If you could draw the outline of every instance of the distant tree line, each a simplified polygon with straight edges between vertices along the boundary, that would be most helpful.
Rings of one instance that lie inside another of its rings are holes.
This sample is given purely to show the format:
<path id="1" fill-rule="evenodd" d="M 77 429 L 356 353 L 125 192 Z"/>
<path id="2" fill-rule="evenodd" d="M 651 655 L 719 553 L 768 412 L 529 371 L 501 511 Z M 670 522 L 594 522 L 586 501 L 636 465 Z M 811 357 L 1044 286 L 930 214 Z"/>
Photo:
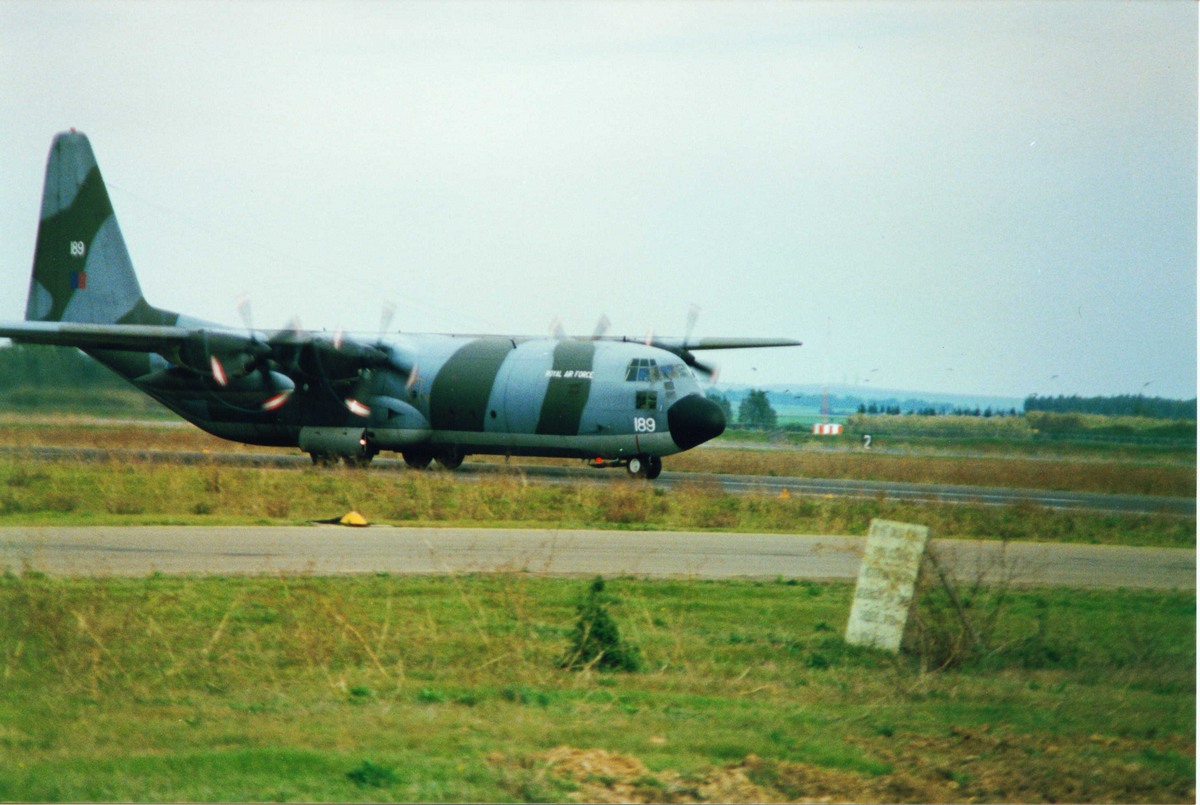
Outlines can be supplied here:
<path id="1" fill-rule="evenodd" d="M 1007 410 L 989 407 L 983 408 L 951 407 L 947 406 L 903 407 L 898 404 L 891 404 L 863 403 L 858 406 L 857 413 L 868 415 L 896 415 L 939 416 L 943 415 L 958 416 L 970 416 L 988 418 L 995 416 L 1017 416 L 1018 413 L 1014 407 Z"/>
<path id="2" fill-rule="evenodd" d="M 0 348 L 0 391 L 10 391 L 21 388 L 76 389 L 92 391 L 102 389 L 124 389 L 128 387 L 117 375 L 77 350 L 72 348 L 14 344 L 6 348 Z"/>
<path id="3" fill-rule="evenodd" d="M 778 421 L 776 412 L 769 402 L 766 392 L 761 390 L 751 390 L 741 401 L 738 412 L 738 423 L 750 429 L 767 430 L 774 429 Z"/>
<path id="4" fill-rule="evenodd" d="M 708 390 L 705 396 L 711 401 L 717 404 L 722 411 L 728 424 L 734 424 L 734 414 L 730 400 L 723 394 L 713 390 Z"/>
<path id="5" fill-rule="evenodd" d="M 17 411 L 50 411 L 90 413 L 163 414 L 165 409 L 147 396 L 135 390 L 112 372 L 74 348 L 20 345 L 0 348 L 0 410 Z"/>
<path id="6" fill-rule="evenodd" d="M 741 427 L 756 430 L 771 430 L 777 427 L 777 414 L 770 402 L 766 390 L 750 390 L 740 401 L 735 424 Z M 732 404 L 727 397 L 719 392 L 710 390 L 706 393 L 706 397 L 717 404 L 725 415 L 726 422 L 731 425 L 735 423 Z"/>
<path id="7" fill-rule="evenodd" d="M 1087 397 L 1073 396 L 1040 397 L 1035 394 L 1026 398 L 1023 409 L 1027 412 L 1074 413 L 1083 414 L 1099 414 L 1113 416 L 1138 416 L 1151 418 L 1175 420 L 1196 420 L 1197 399 L 1183 400 L 1174 400 L 1157 397 L 1146 397 L 1142 395 L 1123 395 L 1108 397 Z"/>

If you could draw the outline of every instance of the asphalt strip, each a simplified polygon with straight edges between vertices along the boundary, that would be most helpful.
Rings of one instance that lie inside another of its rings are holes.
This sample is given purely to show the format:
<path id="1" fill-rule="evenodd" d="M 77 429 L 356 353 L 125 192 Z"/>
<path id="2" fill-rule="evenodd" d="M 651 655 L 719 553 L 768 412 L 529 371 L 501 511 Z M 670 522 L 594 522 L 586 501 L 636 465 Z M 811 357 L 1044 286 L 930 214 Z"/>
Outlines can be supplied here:
<path id="1" fill-rule="evenodd" d="M 864 541 L 862 537 L 692 532 L 383 527 L 355 528 L 325 525 L 286 527 L 215 527 L 193 526 L 18 527 L 0 528 L 0 567 L 11 573 L 37 571 L 57 576 L 146 576 L 154 573 L 195 575 L 358 574 L 366 573 L 435 574 L 514 572 L 555 576 L 627 575 L 650 578 L 851 580 L 857 577 Z M 1006 578 L 1019 585 L 1094 588 L 1147 588 L 1196 590 L 1196 550 L 1184 549 L 983 541 L 934 540 L 934 547 L 959 578 Z"/>

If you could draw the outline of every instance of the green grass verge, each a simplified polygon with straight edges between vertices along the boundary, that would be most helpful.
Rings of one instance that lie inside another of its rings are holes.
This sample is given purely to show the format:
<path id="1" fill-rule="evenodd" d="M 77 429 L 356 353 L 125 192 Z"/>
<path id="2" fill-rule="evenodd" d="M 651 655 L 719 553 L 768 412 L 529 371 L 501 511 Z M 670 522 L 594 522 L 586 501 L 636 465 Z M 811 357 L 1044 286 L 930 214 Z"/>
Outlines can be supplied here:
<path id="1" fill-rule="evenodd" d="M 865 499 L 728 494 L 712 483 L 685 484 L 671 489 L 614 478 L 612 484 L 537 484 L 518 473 L 464 480 L 445 473 L 378 473 L 344 470 L 234 468 L 219 466 L 175 466 L 141 463 L 29 463 L 0 458 L 0 526 L 35 525 L 168 524 L 292 524 L 341 515 L 353 508 L 373 522 L 403 525 L 474 525 L 478 526 L 730 531 L 864 535 L 872 518 L 925 523 L 940 538 L 1028 540 L 1171 547 L 1195 546 L 1195 518 L 1166 515 L 1120 515 L 1054 510 L 1027 504 L 1007 506 L 924 504 Z"/>
<path id="2" fill-rule="evenodd" d="M 571 672 L 559 667 L 587 582 L 518 575 L 445 577 L 59 579 L 29 574 L 0 577 L 0 800 L 312 800 L 513 801 L 615 798 L 646 801 L 823 797 L 861 801 L 1190 801 L 1194 796 L 1195 672 L 1195 596 L 1176 592 L 1017 590 L 1008 593 L 992 651 L 946 673 L 921 673 L 917 659 L 850 648 L 840 641 L 853 587 L 841 584 L 610 580 L 611 614 L 645 660 L 641 673 Z"/>
<path id="3" fill-rule="evenodd" d="M 1107 445 L 1088 450 L 1055 448 L 1030 453 L 1029 444 L 1014 439 L 975 443 L 939 440 L 936 447 L 920 442 L 877 444 L 869 451 L 857 446 L 857 441 L 809 437 L 796 443 L 797 434 L 743 432 L 743 437 L 780 438 L 775 444 L 741 444 L 731 450 L 725 439 L 668 458 L 667 469 L 675 473 L 728 474 L 893 481 L 1123 494 L 1194 497 L 1196 488 L 1195 440 L 1178 449 L 1128 450 Z M 130 447 L 159 452 L 260 452 L 265 449 L 220 440 L 182 422 L 161 424 L 58 417 L 38 420 L 0 419 L 0 443 L 9 448 L 49 446 L 64 448 L 86 447 L 119 451 L 114 455 L 126 455 Z M 564 460 L 525 458 L 516 463 L 564 465 Z M 503 457 L 475 456 L 471 460 L 494 464 L 508 463 Z"/>
<path id="4" fill-rule="evenodd" d="M 712 445 L 752 443 L 855 452 L 862 451 L 862 434 L 872 434 L 871 450 L 878 452 L 902 452 L 928 455 L 1029 457 L 1097 461 L 1163 462 L 1196 464 L 1195 422 L 1180 423 L 1146 418 L 1035 414 L 1016 417 L 923 417 L 903 415 L 851 415 L 844 433 L 838 436 L 816 436 L 805 430 L 755 431 L 730 428 Z"/>

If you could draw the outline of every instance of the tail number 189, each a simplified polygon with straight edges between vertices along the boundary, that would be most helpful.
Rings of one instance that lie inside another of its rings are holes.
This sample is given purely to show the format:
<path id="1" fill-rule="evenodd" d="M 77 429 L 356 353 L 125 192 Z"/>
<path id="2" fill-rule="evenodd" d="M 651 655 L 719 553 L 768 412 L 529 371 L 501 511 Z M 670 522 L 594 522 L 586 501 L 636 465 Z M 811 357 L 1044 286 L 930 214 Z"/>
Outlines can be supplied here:
<path id="1" fill-rule="evenodd" d="M 633 422 L 634 431 L 637 433 L 651 433 L 656 431 L 656 420 L 651 417 L 634 417 Z"/>

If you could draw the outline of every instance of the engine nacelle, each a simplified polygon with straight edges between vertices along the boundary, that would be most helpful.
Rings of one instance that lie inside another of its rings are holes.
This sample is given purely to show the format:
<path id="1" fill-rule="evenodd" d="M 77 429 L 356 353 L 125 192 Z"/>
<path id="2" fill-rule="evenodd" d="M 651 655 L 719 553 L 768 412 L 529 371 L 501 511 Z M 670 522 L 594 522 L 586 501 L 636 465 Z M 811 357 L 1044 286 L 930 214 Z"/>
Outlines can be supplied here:
<path id="1" fill-rule="evenodd" d="M 300 428 L 298 443 L 301 450 L 316 455 L 332 455 L 358 457 L 366 456 L 372 452 L 365 430 L 361 427 L 310 427 Z"/>
<path id="2" fill-rule="evenodd" d="M 295 368 L 308 377 L 323 378 L 333 381 L 349 380 L 355 377 L 364 369 L 384 365 L 389 361 L 386 352 L 374 347 L 347 341 L 337 346 L 331 341 L 323 339 L 315 339 L 299 346 L 295 359 Z"/>
<path id="3" fill-rule="evenodd" d="M 197 332 L 181 344 L 173 357 L 178 364 L 201 374 L 210 375 L 214 373 L 214 358 L 220 366 L 222 373 L 229 378 L 239 377 L 248 373 L 259 359 L 259 354 L 267 348 L 244 336 L 228 333 L 201 330 Z"/>
<path id="4" fill-rule="evenodd" d="M 245 397 L 263 399 L 282 393 L 289 393 L 295 390 L 295 383 L 287 376 L 277 372 L 254 372 L 248 375 L 229 379 L 225 386 L 219 388 L 206 373 L 201 375 L 179 367 L 171 367 L 166 369 L 140 376 L 135 381 L 139 386 L 164 391 L 192 390 L 202 388 L 213 391 L 220 397 Z"/>
<path id="5" fill-rule="evenodd" d="M 369 398 L 367 402 L 371 412 L 370 421 L 371 426 L 366 434 L 372 445 L 384 449 L 397 450 L 424 442 L 428 439 L 431 430 L 428 421 L 415 407 L 401 400 L 387 396 L 377 395 Z"/>

